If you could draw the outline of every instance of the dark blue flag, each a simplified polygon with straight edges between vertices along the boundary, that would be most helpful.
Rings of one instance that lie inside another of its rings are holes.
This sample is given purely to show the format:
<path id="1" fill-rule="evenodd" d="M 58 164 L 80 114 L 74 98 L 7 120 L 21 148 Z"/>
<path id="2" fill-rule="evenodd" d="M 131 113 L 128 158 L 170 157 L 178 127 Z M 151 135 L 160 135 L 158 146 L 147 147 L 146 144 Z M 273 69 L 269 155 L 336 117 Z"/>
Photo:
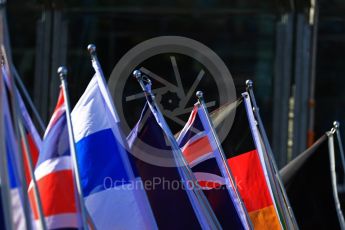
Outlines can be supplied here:
<path id="1" fill-rule="evenodd" d="M 156 120 L 148 105 L 146 104 L 139 121 L 127 138 L 134 163 L 137 169 L 137 172 L 141 177 L 159 229 L 201 229 L 199 221 L 188 196 L 188 192 L 191 192 L 190 188 L 183 186 L 183 182 L 180 175 L 179 168 L 177 164 L 173 167 L 166 167 L 161 163 L 173 158 L 173 152 L 171 148 L 166 142 L 163 130 Z M 153 159 L 157 159 L 157 164 L 153 164 Z"/>

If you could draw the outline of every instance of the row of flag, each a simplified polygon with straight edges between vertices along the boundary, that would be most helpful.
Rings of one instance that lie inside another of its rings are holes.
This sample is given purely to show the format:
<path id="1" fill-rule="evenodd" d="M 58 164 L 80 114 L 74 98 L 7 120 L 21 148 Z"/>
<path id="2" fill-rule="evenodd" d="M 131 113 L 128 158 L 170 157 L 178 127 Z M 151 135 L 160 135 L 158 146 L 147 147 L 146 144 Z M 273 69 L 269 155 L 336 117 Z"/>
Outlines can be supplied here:
<path id="1" fill-rule="evenodd" d="M 92 59 L 92 63 L 95 73 L 83 94 L 71 112 L 70 110 L 66 80 L 67 70 L 62 68 L 58 71 L 62 82 L 57 105 L 42 138 L 37 131 L 12 76 L 11 68 L 5 58 L 1 66 L 0 91 L 1 95 L 0 110 L 0 160 L 2 223 L 6 229 L 58 229 L 71 228 L 94 229 L 259 229 L 298 229 L 298 225 L 303 225 L 303 215 L 294 216 L 294 208 L 304 201 L 294 199 L 291 207 L 288 197 L 296 197 L 290 191 L 291 179 L 286 179 L 286 175 L 295 174 L 297 158 L 280 173 L 276 167 L 271 149 L 259 114 L 252 88 L 251 82 L 247 82 L 248 88 L 237 101 L 224 105 L 217 110 L 209 114 L 206 108 L 202 92 L 197 92 L 197 99 L 186 125 L 178 134 L 172 134 L 156 102 L 151 90 L 151 82 L 137 70 L 134 74 L 146 95 L 146 103 L 143 108 L 139 121 L 127 137 L 123 133 L 117 113 L 96 55 L 95 45 L 88 46 Z M 217 130 L 229 114 L 236 112 L 233 125 L 227 137 L 230 144 L 223 146 L 217 135 Z M 142 186 L 155 181 L 164 181 L 171 185 L 176 182 L 180 184 L 175 188 L 166 188 L 166 183 L 158 183 L 153 187 Z M 344 221 L 340 208 L 336 212 L 341 227 Z M 169 167 L 159 164 L 152 164 L 153 160 L 169 162 Z M 334 193 L 336 208 L 340 202 Z M 334 133 L 330 132 L 327 137 L 331 137 Z M 334 159 L 334 153 L 329 159 Z"/>

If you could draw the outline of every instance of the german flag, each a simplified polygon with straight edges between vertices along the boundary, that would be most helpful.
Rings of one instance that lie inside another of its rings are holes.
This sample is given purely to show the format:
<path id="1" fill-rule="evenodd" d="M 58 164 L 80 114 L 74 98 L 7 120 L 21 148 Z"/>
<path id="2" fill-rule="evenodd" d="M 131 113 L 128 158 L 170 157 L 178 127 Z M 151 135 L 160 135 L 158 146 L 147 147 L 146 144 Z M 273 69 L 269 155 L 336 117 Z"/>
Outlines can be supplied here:
<path id="1" fill-rule="evenodd" d="M 248 212 L 252 222 L 254 229 L 282 229 L 282 227 L 275 204 L 270 185 L 267 178 L 265 176 L 265 166 L 254 140 L 253 131 L 251 128 L 248 114 L 246 110 L 245 102 L 242 102 L 238 104 L 235 117 L 232 128 L 223 143 L 223 148 L 227 156 L 229 165 L 236 182 L 237 188 Z M 216 112 L 212 114 L 212 120 L 216 119 L 224 114 L 218 114 Z"/>

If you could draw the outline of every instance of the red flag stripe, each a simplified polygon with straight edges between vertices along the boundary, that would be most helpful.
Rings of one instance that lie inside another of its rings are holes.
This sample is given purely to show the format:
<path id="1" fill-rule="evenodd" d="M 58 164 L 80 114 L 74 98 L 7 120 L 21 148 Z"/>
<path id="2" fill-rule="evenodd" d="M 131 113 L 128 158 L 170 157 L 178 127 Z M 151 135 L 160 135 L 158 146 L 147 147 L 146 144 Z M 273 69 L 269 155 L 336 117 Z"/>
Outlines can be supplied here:
<path id="1" fill-rule="evenodd" d="M 63 91 L 61 87 L 60 86 L 60 91 L 58 101 L 53 114 L 47 127 L 44 135 L 45 137 L 47 134 L 54 125 L 65 111 L 65 106 L 64 102 Z"/>
<path id="2" fill-rule="evenodd" d="M 202 137 L 193 142 L 188 142 L 182 150 L 184 155 L 186 159 L 189 164 L 206 154 L 213 152 L 212 148 L 209 142 L 209 140 L 207 136 L 203 136 L 205 137 Z"/>
<path id="3" fill-rule="evenodd" d="M 195 172 L 194 174 L 200 186 L 204 189 L 210 189 L 217 188 L 225 184 L 225 179 L 222 177 L 211 173 L 199 172 Z"/>
<path id="4" fill-rule="evenodd" d="M 38 158 L 39 154 L 39 150 L 35 142 L 30 133 L 27 134 L 27 139 L 28 143 L 32 161 L 33 164 L 33 168 L 35 168 Z M 24 165 L 25 176 L 27 184 L 28 186 L 31 180 L 31 175 L 29 169 L 29 162 L 26 156 L 24 144 L 24 140 L 21 141 L 23 154 L 25 164 Z"/>
<path id="5" fill-rule="evenodd" d="M 249 213 L 250 212 L 264 208 L 269 206 L 273 204 L 270 194 L 261 165 L 257 150 L 253 150 L 235 157 L 228 159 L 229 164 L 236 181 L 237 187 L 244 202 Z"/>
<path id="6" fill-rule="evenodd" d="M 61 214 L 72 213 L 76 213 L 77 211 L 75 203 L 75 196 L 70 194 L 75 194 L 73 179 L 72 170 L 63 170 L 56 172 L 52 173 L 44 177 L 37 181 L 42 203 L 44 216 L 46 217 Z M 34 201 L 35 197 L 34 196 L 33 189 L 29 189 L 29 199 L 34 211 L 34 217 L 36 220 L 39 218 L 37 209 Z"/>
<path id="7" fill-rule="evenodd" d="M 198 109 L 195 105 L 190 116 L 187 122 L 187 125 L 185 126 L 190 126 L 194 121 L 198 111 Z"/>
<path id="8" fill-rule="evenodd" d="M 215 182 L 209 181 L 198 181 L 198 182 L 202 189 L 206 189 L 206 190 L 219 188 L 219 187 L 223 185 Z"/>
<path id="9" fill-rule="evenodd" d="M 39 180 L 44 177 L 50 174 L 58 171 L 67 170 L 71 170 L 72 168 L 71 157 L 69 156 L 64 156 L 62 157 L 54 158 L 47 160 L 42 163 L 36 168 L 35 173 L 36 180 Z M 29 188 L 31 188 L 32 184 L 33 183 L 30 183 Z"/>

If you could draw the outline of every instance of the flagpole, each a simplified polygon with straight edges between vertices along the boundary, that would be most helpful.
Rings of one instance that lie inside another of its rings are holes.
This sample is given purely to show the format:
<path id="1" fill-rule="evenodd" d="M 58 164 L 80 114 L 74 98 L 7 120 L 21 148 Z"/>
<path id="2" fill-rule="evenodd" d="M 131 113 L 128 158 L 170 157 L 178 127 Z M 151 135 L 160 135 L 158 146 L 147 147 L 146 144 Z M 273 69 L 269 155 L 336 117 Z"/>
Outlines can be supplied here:
<path id="1" fill-rule="evenodd" d="M 38 212 L 39 221 L 42 229 L 46 230 L 47 228 L 43 211 L 41 198 L 37 183 L 36 177 L 34 171 L 34 169 L 31 152 L 25 131 L 23 125 L 22 121 L 22 117 L 21 116 L 17 118 L 18 125 L 20 134 L 23 140 L 24 151 L 23 151 L 26 157 L 28 164 L 28 168 L 31 176 L 33 187 L 34 194 L 36 207 Z"/>
<path id="2" fill-rule="evenodd" d="M 340 226 L 341 229 L 345 229 L 345 222 L 340 203 L 338 195 L 337 185 L 337 181 L 335 165 L 335 160 L 334 141 L 334 135 L 337 131 L 337 129 L 334 124 L 332 129 L 326 133 L 328 137 L 328 145 L 329 153 L 330 169 L 332 188 L 334 201 L 338 219 Z"/>
<path id="3" fill-rule="evenodd" d="M 192 190 L 202 211 L 202 213 L 197 212 L 195 209 L 199 222 L 204 223 L 203 218 L 205 218 L 210 229 L 222 229 L 218 221 L 204 194 L 200 189 L 199 185 L 193 173 L 189 167 L 182 153 L 180 148 L 177 143 L 175 138 L 165 120 L 155 100 L 155 96 L 153 94 L 151 90 L 151 80 L 147 76 L 143 75 L 140 70 L 135 70 L 132 75 L 136 78 L 145 94 L 145 95 L 150 107 L 153 106 L 155 110 L 160 119 L 160 123 L 163 131 L 168 139 L 173 151 L 175 161 L 177 161 L 179 171 L 181 167 L 183 171 L 181 177 L 187 177 L 185 183 L 188 182 L 193 181 L 193 184 L 198 186 L 196 189 L 192 186 Z M 190 194 L 187 192 L 189 199 L 194 199 L 194 197 L 190 197 Z M 189 188 L 187 184 L 186 188 Z M 193 202 L 191 202 L 194 207 Z"/>
<path id="4" fill-rule="evenodd" d="M 296 220 L 292 209 L 289 201 L 284 187 L 280 178 L 278 168 L 275 162 L 272 150 L 270 145 L 268 139 L 261 117 L 259 113 L 259 108 L 257 105 L 253 90 L 253 83 L 251 80 L 247 80 L 246 83 L 248 92 L 253 105 L 253 111 L 255 115 L 258 125 L 259 130 L 261 134 L 262 138 L 267 154 L 268 162 L 271 166 L 275 175 L 276 180 L 277 179 L 280 190 L 283 197 L 284 203 L 286 204 L 288 211 L 289 216 L 292 221 L 293 227 L 296 229 L 298 229 L 297 221 Z"/>
<path id="5" fill-rule="evenodd" d="M 96 75 L 98 83 L 100 84 L 98 84 L 102 93 L 105 94 L 104 97 L 104 98 L 111 109 L 111 111 L 110 111 L 115 119 L 115 120 L 119 120 L 118 116 L 116 112 L 115 106 L 113 102 L 112 97 L 108 89 L 108 88 L 103 87 L 107 85 L 104 75 L 97 56 L 96 50 L 96 46 L 94 44 L 90 44 L 87 46 L 87 50 L 88 50 L 91 57 L 92 63 L 92 65 L 96 73 L 99 73 Z"/>
<path id="6" fill-rule="evenodd" d="M 82 229 L 88 229 L 87 220 L 86 209 L 84 205 L 84 199 L 81 182 L 78 163 L 77 162 L 77 157 L 75 145 L 74 135 L 73 128 L 70 115 L 71 111 L 70 108 L 70 104 L 66 78 L 67 76 L 67 68 L 63 66 L 62 66 L 58 68 L 57 72 L 60 78 L 65 102 L 66 114 L 69 137 L 70 152 L 71 154 L 73 166 L 74 170 L 73 171 L 77 189 L 78 202 L 79 204 L 80 211 L 82 222 Z"/>
<path id="7" fill-rule="evenodd" d="M 237 186 L 232 173 L 227 162 L 221 143 L 219 139 L 209 115 L 208 111 L 206 107 L 205 102 L 202 91 L 197 91 L 196 94 L 196 98 L 197 96 L 200 105 L 203 110 L 207 120 L 208 124 L 211 129 L 212 134 L 215 141 L 220 154 L 222 163 L 227 175 L 223 175 L 228 177 L 229 178 L 231 183 L 232 183 L 233 189 L 242 209 L 242 210 L 245 215 L 248 226 L 249 226 L 253 229 L 252 223 L 245 207 L 242 199 L 238 191 Z"/>
<path id="8" fill-rule="evenodd" d="M 88 44 L 87 49 L 91 58 L 92 65 L 96 73 L 97 82 L 101 92 L 103 94 L 103 98 L 106 102 L 115 120 L 120 123 L 112 97 L 110 93 L 99 61 L 97 56 L 96 47 L 94 44 Z M 155 219 L 149 203 L 148 196 L 144 193 L 138 192 L 137 194 L 142 198 L 137 200 L 142 206 L 146 208 L 145 215 L 149 219 L 155 224 Z M 120 154 L 122 157 L 123 162 L 125 166 L 126 171 L 129 176 L 129 178 L 135 181 L 136 177 L 133 171 L 128 155 L 125 151 L 120 151 Z M 128 148 L 127 141 L 125 136 L 123 132 L 118 128 L 119 139 L 123 142 L 121 144 L 126 148 Z"/>
<path id="9" fill-rule="evenodd" d="M 13 65 L 12 69 L 16 82 L 23 94 L 34 116 L 40 128 L 42 133 L 46 130 L 46 126 L 45 126 L 43 121 L 36 108 L 29 94 L 20 77 L 15 67 Z"/>
<path id="10" fill-rule="evenodd" d="M 11 90 L 12 88 L 12 99 L 11 101 L 14 120 L 13 118 L 14 125 L 16 128 L 16 132 L 18 140 L 18 149 L 20 165 L 22 169 L 21 171 L 22 181 L 23 194 L 24 200 L 28 200 L 27 189 L 28 188 L 25 175 L 24 169 L 25 159 L 22 157 L 25 155 L 28 165 L 29 172 L 33 183 L 34 194 L 36 207 L 38 212 L 39 220 L 42 229 L 45 230 L 47 229 L 43 212 L 42 204 L 36 178 L 34 172 L 34 168 L 32 158 L 32 154 L 29 145 L 28 141 L 23 124 L 23 115 L 19 112 L 20 108 L 17 96 L 17 88 L 12 79 L 9 75 Z M 24 211 L 26 215 L 27 223 L 31 221 L 31 216 L 29 213 L 29 201 L 24 203 Z M 8 64 L 8 60 L 4 56 L 6 64 Z M 10 70 L 9 66 L 7 70 Z"/>
<path id="11" fill-rule="evenodd" d="M 13 226 L 12 216 L 13 216 L 12 212 L 11 201 L 9 181 L 7 158 L 7 154 L 5 141 L 4 120 L 3 99 L 3 95 L 5 88 L 4 88 L 2 72 L 0 70 L 0 96 L 1 94 L 0 101 L 0 156 L 0 168 L 1 188 L 0 186 L 1 193 L 1 197 L 3 212 L 4 220 L 6 229 L 10 230 L 14 229 Z"/>
<path id="12" fill-rule="evenodd" d="M 91 59 L 92 65 L 96 73 L 96 77 L 98 84 L 98 86 L 109 109 L 115 121 L 120 123 L 120 122 L 112 97 L 108 88 L 107 85 L 100 63 L 97 56 L 96 50 L 96 46 L 94 44 L 90 44 L 86 47 L 90 55 Z M 125 167 L 127 172 L 130 177 L 130 178 L 135 179 L 135 176 L 131 168 L 131 164 L 128 157 L 127 153 L 124 151 L 120 151 L 123 160 L 126 167 Z M 118 133 L 122 142 L 121 144 L 126 148 L 128 148 L 126 138 L 121 130 L 118 130 L 117 134 Z"/>
<path id="13" fill-rule="evenodd" d="M 20 168 L 19 170 L 21 175 L 20 176 L 20 180 L 21 186 L 18 186 L 21 188 L 22 194 L 23 209 L 25 218 L 25 225 L 27 230 L 31 230 L 33 226 L 32 225 L 32 214 L 30 210 L 30 205 L 28 197 L 27 185 L 24 168 L 24 162 L 23 151 L 21 143 L 20 126 L 19 104 L 16 98 L 17 94 L 16 95 L 15 84 L 11 75 L 12 73 L 10 68 L 13 64 L 12 61 L 11 52 L 6 52 L 5 47 L 10 51 L 9 36 L 5 35 L 8 34 L 7 22 L 5 17 L 3 17 L 4 22 L 3 23 L 3 34 L 4 32 L 3 40 L 3 44 L 1 44 L 1 49 L 4 61 L 3 65 L 8 68 L 7 69 L 9 75 L 10 87 L 12 91 L 11 100 L 10 98 L 12 109 L 13 123 L 17 140 L 17 150 L 18 155 L 17 157 Z M 5 14 L 5 12 L 2 13 Z M 6 72 L 6 67 L 5 69 Z"/>
<path id="14" fill-rule="evenodd" d="M 10 78 L 10 83 L 12 90 L 12 95 L 11 102 L 13 114 L 13 120 L 15 128 L 17 138 L 19 163 L 21 167 L 20 171 L 21 171 L 21 185 L 23 196 L 23 212 L 24 210 L 26 229 L 32 229 L 32 225 L 31 221 L 32 219 L 30 211 L 30 207 L 28 197 L 26 182 L 25 178 L 23 152 L 20 144 L 21 142 L 20 137 L 21 129 L 23 130 L 22 124 L 20 120 L 22 116 L 17 116 L 18 114 L 19 106 L 16 93 L 14 81 Z M 3 44 L 1 48 L 3 55 L 3 61 L 2 65 L 7 65 L 9 71 L 10 69 L 7 57 L 12 53 L 7 53 L 4 47 L 7 46 L 8 49 L 10 49 L 8 36 L 4 35 L 3 38 Z M 30 172 L 34 179 L 33 170 L 31 156 L 32 155 L 28 156 L 28 144 L 27 139 L 25 135 L 23 135 L 24 143 L 26 146 L 27 152 L 26 150 L 26 155 L 29 162 L 29 166 Z M 42 219 L 42 209 L 40 205 L 40 200 L 35 191 L 36 202 L 38 202 L 37 206 L 40 219 L 42 226 L 41 224 L 42 229 L 46 230 L 44 219 Z M 8 34 L 7 22 L 5 17 L 3 17 L 3 33 Z M 5 0 L 0 3 L 5 5 L 6 1 Z M 1 78 L 1 84 L 3 84 L 3 80 Z M 4 155 L 6 155 L 6 151 L 3 151 Z M 16 74 L 18 72 L 14 71 Z"/>
<path id="15" fill-rule="evenodd" d="M 283 220 L 285 224 L 288 228 L 292 228 L 291 224 L 297 226 L 293 220 L 291 214 L 292 210 L 290 206 L 286 195 L 285 190 L 280 180 L 280 179 L 271 148 L 260 116 L 258 112 L 259 110 L 258 106 L 257 106 L 253 91 L 252 90 L 253 83 L 250 79 L 246 81 L 247 89 L 248 93 L 253 106 L 252 110 L 256 119 L 257 124 L 260 134 L 261 132 L 261 139 L 263 142 L 263 146 L 266 151 L 263 151 L 264 156 L 263 156 L 266 163 L 268 167 L 267 172 L 269 176 L 272 181 L 275 190 L 272 191 L 277 197 L 280 211 L 282 212 L 280 216 Z M 278 212 L 279 215 L 279 210 Z"/>
<path id="16" fill-rule="evenodd" d="M 28 197 L 27 189 L 27 185 L 24 168 L 24 164 L 23 151 L 21 143 L 21 137 L 19 127 L 19 119 L 18 104 L 16 98 L 15 88 L 13 80 L 11 76 L 9 76 L 10 82 L 10 87 L 8 87 L 12 90 L 10 102 L 12 107 L 13 124 L 17 140 L 16 145 L 17 143 L 17 151 L 18 156 L 17 157 L 20 168 L 19 170 L 20 172 L 20 180 L 21 186 L 19 186 L 21 189 L 23 198 L 22 203 L 23 201 L 23 208 L 25 219 L 26 229 L 31 230 L 32 228 L 32 216 L 30 210 L 30 205 Z M 4 49 L 2 49 L 4 61 L 2 68 L 6 66 L 8 67 L 8 60 L 5 53 Z M 10 72 L 7 73 L 10 74 Z M 9 67 L 8 70 L 9 72 Z"/>
<path id="17" fill-rule="evenodd" d="M 340 123 L 338 121 L 334 121 L 333 124 L 334 129 L 336 130 L 336 134 L 339 148 L 341 159 L 342 164 L 343 168 L 344 175 L 343 180 L 344 185 L 345 183 L 345 155 L 341 137 L 340 132 Z"/>
<path id="18" fill-rule="evenodd" d="M 106 86 L 107 85 L 104 77 L 103 72 L 98 59 L 96 51 L 96 47 L 94 44 L 90 44 L 86 47 L 91 57 L 91 59 L 92 65 L 96 73 L 97 82 L 104 99 L 106 102 L 113 117 L 115 121 L 119 121 L 117 113 L 112 98 L 108 89 Z M 131 164 L 128 157 L 126 152 L 124 151 L 120 151 L 121 156 L 124 163 L 127 174 L 129 175 L 131 179 L 135 180 L 135 176 L 132 170 L 131 169 Z M 125 148 L 128 148 L 126 139 L 122 132 L 119 131 L 120 138 Z"/>

